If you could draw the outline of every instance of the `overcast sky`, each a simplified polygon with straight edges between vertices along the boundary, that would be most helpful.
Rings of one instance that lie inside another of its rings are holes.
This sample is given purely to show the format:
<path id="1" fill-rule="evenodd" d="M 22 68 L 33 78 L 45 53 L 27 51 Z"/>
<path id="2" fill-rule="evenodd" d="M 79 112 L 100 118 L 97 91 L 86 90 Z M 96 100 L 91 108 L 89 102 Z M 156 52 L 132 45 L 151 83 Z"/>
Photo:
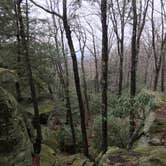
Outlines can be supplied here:
<path id="1" fill-rule="evenodd" d="M 87 20 L 94 28 L 94 29 L 98 43 L 98 47 L 102 46 L 101 45 L 101 26 L 100 17 L 95 15 L 100 12 L 100 9 L 98 5 L 90 5 L 89 3 L 82 1 L 83 2 L 81 7 L 78 11 L 77 9 L 77 14 L 78 14 L 81 20 L 82 24 L 85 28 L 88 28 L 88 26 L 86 23 Z M 38 18 L 46 19 L 51 21 L 51 15 L 42 10 L 37 7 L 33 5 L 32 6 L 31 11 L 31 15 Z M 159 13 L 156 11 L 160 11 L 160 0 L 155 0 L 155 13 L 156 17 L 159 17 Z M 129 39 L 131 36 L 131 25 L 127 25 L 129 26 L 126 29 L 126 34 L 125 32 L 126 38 L 126 42 L 127 42 L 131 41 Z M 35 2 L 41 5 L 46 8 L 48 8 L 48 4 L 47 0 L 35 0 Z M 76 49 L 77 51 L 78 49 L 78 43 L 76 39 L 74 37 L 74 42 Z M 150 18 L 150 11 L 151 7 L 149 7 L 148 17 L 149 16 Z M 113 29 L 109 27 L 109 31 L 111 31 Z M 69 4 L 71 0 L 68 0 L 68 2 Z M 60 7 L 61 8 L 62 8 L 61 4 Z M 87 37 L 90 38 L 90 37 L 91 36 Z M 117 42 L 112 42 L 115 43 Z M 61 0 L 60 2 L 62 2 Z M 68 10 L 70 10 L 69 8 Z M 62 14 L 61 12 L 60 14 Z M 159 18 L 158 20 L 160 20 Z"/>

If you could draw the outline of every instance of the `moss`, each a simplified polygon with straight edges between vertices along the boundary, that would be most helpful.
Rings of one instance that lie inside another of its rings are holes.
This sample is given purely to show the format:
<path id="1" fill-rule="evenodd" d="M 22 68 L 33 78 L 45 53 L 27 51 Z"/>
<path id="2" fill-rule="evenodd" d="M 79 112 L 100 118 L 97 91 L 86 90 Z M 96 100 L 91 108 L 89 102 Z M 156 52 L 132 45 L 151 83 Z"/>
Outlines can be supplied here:
<path id="1" fill-rule="evenodd" d="M 122 151 L 123 150 L 117 147 L 108 147 L 108 152 L 107 150 L 106 154 L 112 154 L 117 153 Z"/>
<path id="2" fill-rule="evenodd" d="M 49 147 L 49 146 L 42 144 L 41 159 L 41 166 L 52 166 L 54 164 L 55 160 L 55 154 L 54 150 Z"/>
<path id="3" fill-rule="evenodd" d="M 81 165 L 87 166 L 91 166 L 94 164 L 91 162 L 86 158 L 82 155 L 81 154 L 67 155 L 60 153 L 61 154 L 57 154 L 56 157 L 56 164 L 54 165 L 59 166 L 69 165 L 74 166 L 83 166 Z"/>
<path id="4" fill-rule="evenodd" d="M 0 68 L 0 82 L 16 82 L 17 78 L 15 70 L 6 69 L 4 68 Z"/>
<path id="5" fill-rule="evenodd" d="M 106 153 L 104 155 L 100 154 L 99 155 L 97 159 L 95 160 L 98 161 L 99 161 L 99 166 L 104 166 L 105 164 L 108 165 L 108 163 L 107 163 L 110 157 L 118 158 L 123 155 L 125 155 L 125 158 L 128 158 L 127 154 L 128 154 L 126 150 L 118 148 L 119 147 L 108 147 L 108 149 Z"/>
<path id="6" fill-rule="evenodd" d="M 159 160 L 163 163 L 164 163 L 165 166 L 166 164 L 166 149 L 163 145 L 162 147 L 158 147 L 154 149 L 151 153 L 151 158 L 153 159 L 154 158 Z"/>
<path id="7" fill-rule="evenodd" d="M 162 166 L 166 165 L 166 157 L 165 159 L 166 153 L 166 148 L 163 146 L 149 146 L 147 147 L 140 147 L 133 150 L 135 151 L 129 152 L 128 152 L 125 150 L 117 148 L 109 148 L 107 152 L 102 157 L 99 163 L 99 166 L 103 166 L 105 165 L 107 166 L 111 164 L 112 165 L 124 165 L 128 166 L 132 165 L 143 166 Z"/>
<path id="8" fill-rule="evenodd" d="M 142 154 L 144 154 L 143 157 L 142 156 L 139 160 L 140 166 L 144 165 L 157 166 L 161 166 L 166 165 L 166 160 L 165 155 L 166 157 L 166 150 L 164 146 L 151 146 L 147 147 L 140 147 L 134 150 L 141 153 Z"/>
<path id="9" fill-rule="evenodd" d="M 45 113 L 53 111 L 55 106 L 53 101 L 49 100 L 47 100 L 39 104 L 39 107 L 40 113 Z"/>
<path id="10" fill-rule="evenodd" d="M 87 161 L 87 159 L 78 159 L 74 160 L 74 162 L 72 164 L 72 166 L 84 166 Z"/>
<path id="11" fill-rule="evenodd" d="M 87 161 L 85 164 L 85 166 L 94 166 L 94 163 L 92 162 Z"/>
<path id="12" fill-rule="evenodd" d="M 139 147 L 133 150 L 140 153 L 150 153 L 154 148 L 155 150 L 155 146 L 148 146 L 144 147 Z"/>
<path id="13" fill-rule="evenodd" d="M 50 112 L 54 110 L 55 104 L 52 100 L 47 100 L 43 101 L 40 101 L 39 104 L 39 109 L 40 113 L 46 113 Z M 30 113 L 33 114 L 34 114 L 34 109 L 32 103 L 31 104 L 27 103 L 24 103 L 23 108 L 25 108 L 25 111 Z"/>
<path id="14" fill-rule="evenodd" d="M 44 144 L 50 147 L 56 152 L 58 151 L 58 147 L 57 136 L 57 132 L 55 132 L 55 131 L 50 129 L 46 127 L 42 127 L 43 140 L 43 144 Z"/>

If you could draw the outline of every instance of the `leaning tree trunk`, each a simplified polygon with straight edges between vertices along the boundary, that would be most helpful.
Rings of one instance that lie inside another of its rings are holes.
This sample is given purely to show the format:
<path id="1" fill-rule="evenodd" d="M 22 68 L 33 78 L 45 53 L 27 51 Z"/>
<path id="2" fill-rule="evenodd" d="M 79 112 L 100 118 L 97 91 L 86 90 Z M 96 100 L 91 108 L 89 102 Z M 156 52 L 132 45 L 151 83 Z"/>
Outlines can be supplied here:
<path id="1" fill-rule="evenodd" d="M 25 57 L 25 61 L 29 83 L 31 92 L 32 102 L 33 100 L 34 114 L 34 126 L 37 132 L 37 134 L 35 142 L 33 145 L 34 149 L 34 153 L 38 156 L 40 154 L 41 148 L 42 133 L 41 132 L 40 120 L 39 113 L 38 104 L 37 100 L 35 87 L 33 78 L 32 73 L 31 65 L 30 61 L 28 45 L 28 41 L 26 39 L 25 30 L 22 15 L 20 4 L 19 0 L 18 2 L 17 0 L 17 8 L 20 30 L 20 34 L 22 42 L 22 44 L 24 52 L 23 52 Z"/>
<path id="2" fill-rule="evenodd" d="M 62 27 L 60 27 L 61 35 L 62 49 L 63 55 L 65 66 L 65 86 L 66 84 L 65 88 L 66 104 L 66 106 L 68 114 L 70 125 L 72 135 L 74 150 L 73 149 L 74 153 L 76 149 L 76 141 L 75 130 L 73 120 L 71 105 L 70 97 L 69 86 L 69 75 L 68 64 L 66 55 L 65 50 L 63 36 L 63 32 Z M 60 22 L 59 25 L 61 25 Z"/>
<path id="3" fill-rule="evenodd" d="M 73 66 L 74 78 L 76 91 L 79 105 L 80 113 L 81 122 L 82 138 L 83 142 L 84 154 L 85 156 L 89 157 L 88 144 L 86 128 L 85 121 L 85 109 L 82 96 L 80 82 L 77 59 L 75 51 L 73 42 L 72 40 L 70 26 L 68 25 L 67 14 L 67 4 L 66 0 L 63 0 L 63 23 L 66 34 L 66 36 L 68 43 L 72 59 Z"/>

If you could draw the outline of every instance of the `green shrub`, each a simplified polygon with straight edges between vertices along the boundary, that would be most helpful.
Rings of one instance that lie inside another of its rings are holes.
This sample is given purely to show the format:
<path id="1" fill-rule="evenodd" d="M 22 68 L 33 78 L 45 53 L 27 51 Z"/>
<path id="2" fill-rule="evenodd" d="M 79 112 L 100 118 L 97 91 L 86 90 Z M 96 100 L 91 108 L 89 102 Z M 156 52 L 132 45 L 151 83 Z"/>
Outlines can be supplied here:
<path id="1" fill-rule="evenodd" d="M 150 94 L 145 91 L 141 91 L 134 99 L 132 99 L 126 96 L 122 96 L 118 98 L 117 96 L 111 96 L 111 98 L 109 98 L 108 107 L 108 146 L 117 146 L 122 148 L 126 148 L 128 142 L 129 134 L 129 115 L 130 111 L 134 111 L 137 119 L 135 120 L 140 120 L 140 116 L 145 118 L 149 112 L 149 111 L 153 110 L 153 109 L 155 105 L 155 101 L 154 96 Z M 94 121 L 94 142 L 93 147 L 99 150 L 100 150 L 101 146 L 101 138 L 102 140 L 101 133 L 101 115 L 98 115 Z"/>
<path id="2" fill-rule="evenodd" d="M 125 119 L 118 118 L 113 116 L 110 113 L 108 116 L 108 146 L 117 146 L 123 148 L 125 148 L 127 145 L 128 138 L 129 124 L 127 118 Z M 99 116 L 97 116 L 94 122 L 94 132 L 93 143 L 93 147 L 99 150 L 100 150 L 102 145 L 101 144 L 101 140 L 102 136 L 101 129 L 101 117 Z"/>
<path id="3" fill-rule="evenodd" d="M 71 130 L 69 125 L 63 125 L 63 126 L 60 130 L 58 136 L 58 143 L 60 151 L 67 151 L 68 153 L 68 149 L 66 148 L 71 148 L 73 147 L 73 143 Z M 82 139 L 80 138 L 82 138 L 80 130 L 78 127 L 75 127 L 76 143 L 77 147 L 76 151 L 78 151 L 79 152 L 81 148 L 82 143 Z"/>

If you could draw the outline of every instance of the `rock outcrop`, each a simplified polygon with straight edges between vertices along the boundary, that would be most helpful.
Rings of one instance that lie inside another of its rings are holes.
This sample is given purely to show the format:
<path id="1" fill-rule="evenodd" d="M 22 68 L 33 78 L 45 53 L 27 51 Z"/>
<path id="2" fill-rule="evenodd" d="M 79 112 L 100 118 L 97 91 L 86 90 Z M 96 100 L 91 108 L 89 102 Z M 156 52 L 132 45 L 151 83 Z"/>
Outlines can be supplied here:
<path id="1" fill-rule="evenodd" d="M 156 146 L 150 146 L 152 147 L 140 147 L 135 149 L 131 152 L 126 151 L 126 150 L 115 147 L 110 147 L 106 153 L 107 154 L 104 154 L 99 162 L 98 166 L 165 166 L 166 164 L 166 157 L 165 159 L 166 153 L 166 148 L 163 146 L 154 147 Z"/>
<path id="2" fill-rule="evenodd" d="M 0 88 L 0 165 L 7 166 L 32 166 L 32 145 L 33 144 L 30 142 L 34 140 L 29 137 L 33 138 L 33 134 L 31 131 L 32 129 L 27 119 L 22 116 L 21 112 L 19 112 L 17 103 L 13 96 L 6 91 L 2 88 Z"/>

